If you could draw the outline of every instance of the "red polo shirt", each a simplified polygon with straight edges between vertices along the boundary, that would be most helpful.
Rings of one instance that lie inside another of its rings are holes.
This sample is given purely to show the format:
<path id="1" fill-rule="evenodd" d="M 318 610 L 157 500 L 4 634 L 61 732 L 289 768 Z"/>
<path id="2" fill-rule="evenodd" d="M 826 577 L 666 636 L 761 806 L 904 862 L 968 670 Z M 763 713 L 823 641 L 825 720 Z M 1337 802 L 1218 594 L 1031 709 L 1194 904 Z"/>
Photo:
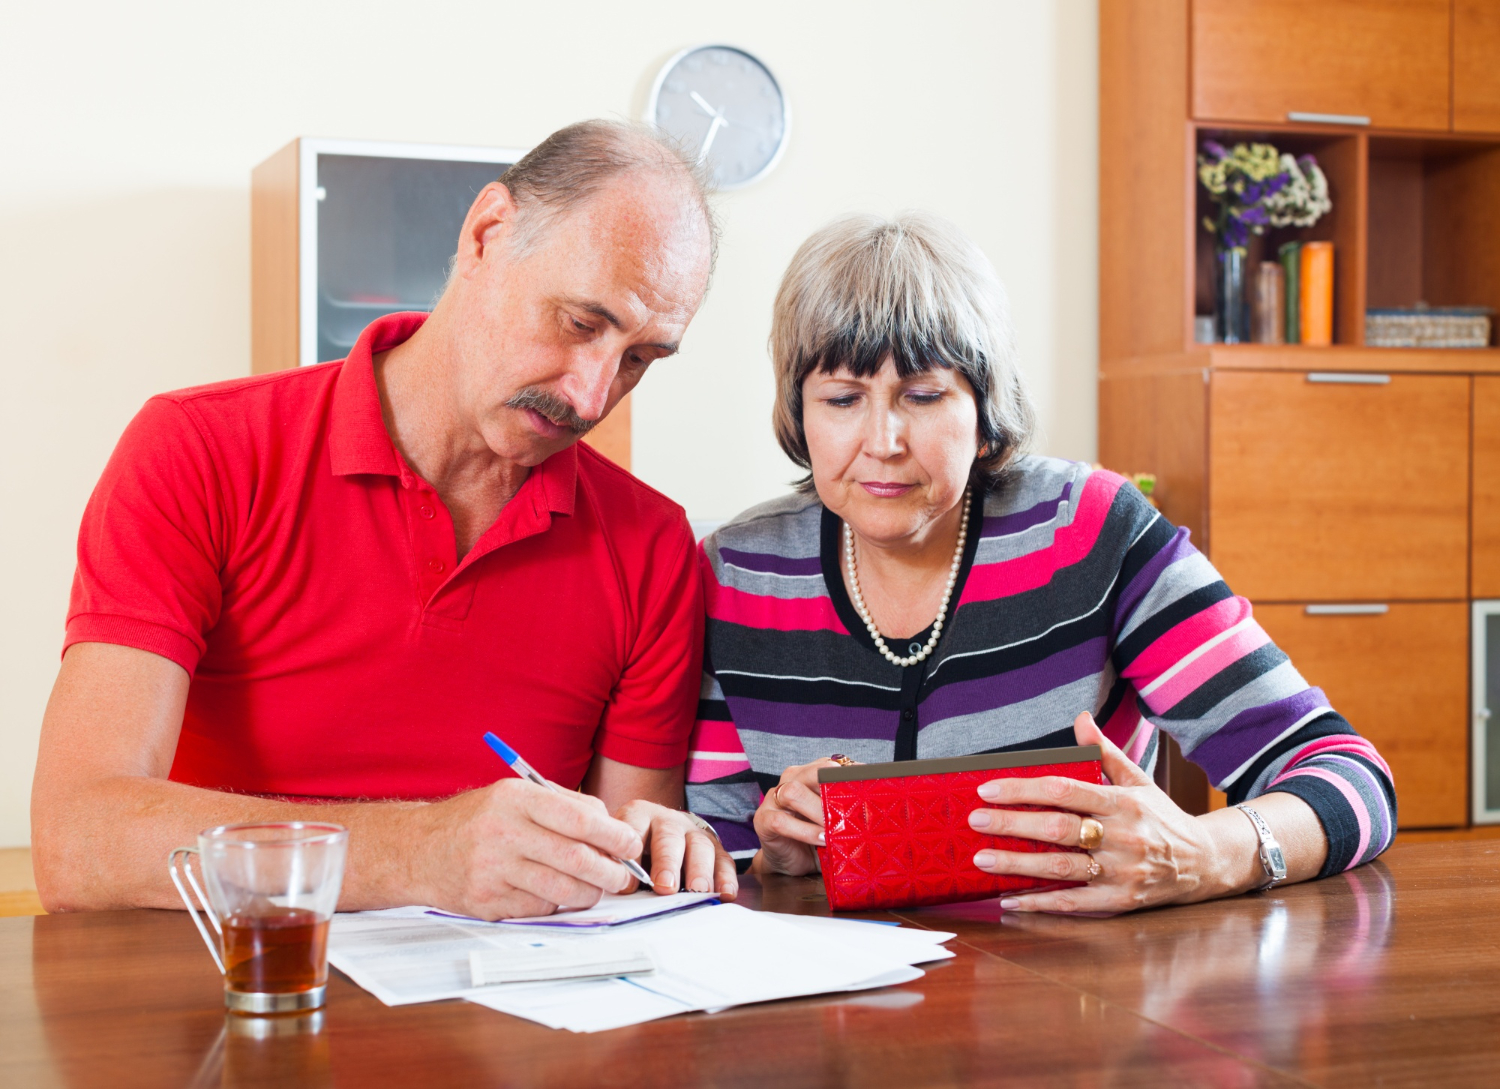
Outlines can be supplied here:
<path id="1" fill-rule="evenodd" d="M 123 435 L 84 513 L 65 644 L 103 642 L 134 646 L 178 662 L 192 677 L 171 779 L 220 790 L 327 798 L 433 798 L 484 785 L 508 773 L 481 741 L 484 730 L 497 731 L 545 775 L 572 788 L 582 780 L 595 753 L 644 768 L 683 764 L 700 680 L 702 613 L 693 539 L 682 509 L 586 446 L 572 446 L 537 467 L 469 554 L 458 561 L 452 519 L 436 492 L 404 463 L 383 425 L 371 356 L 409 338 L 426 316 L 401 313 L 373 323 L 344 361 L 186 390 L 151 398 Z"/>

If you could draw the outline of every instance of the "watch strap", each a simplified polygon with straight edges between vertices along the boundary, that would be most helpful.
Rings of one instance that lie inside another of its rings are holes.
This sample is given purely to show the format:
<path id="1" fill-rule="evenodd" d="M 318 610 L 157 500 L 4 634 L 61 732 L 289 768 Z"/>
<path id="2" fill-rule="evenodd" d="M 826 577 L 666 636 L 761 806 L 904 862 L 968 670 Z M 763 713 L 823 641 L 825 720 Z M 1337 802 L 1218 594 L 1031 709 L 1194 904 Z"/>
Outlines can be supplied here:
<path id="1" fill-rule="evenodd" d="M 712 836 L 716 842 L 722 843 L 718 833 L 711 823 L 695 814 L 689 811 L 683 811 L 688 820 L 701 830 L 706 832 Z"/>
<path id="2" fill-rule="evenodd" d="M 1259 843 L 1257 853 L 1267 880 L 1257 888 L 1262 889 L 1273 887 L 1286 879 L 1287 873 L 1283 853 L 1269 826 L 1256 810 L 1247 805 L 1240 803 L 1233 807 L 1240 810 L 1251 822 L 1256 831 Z"/>

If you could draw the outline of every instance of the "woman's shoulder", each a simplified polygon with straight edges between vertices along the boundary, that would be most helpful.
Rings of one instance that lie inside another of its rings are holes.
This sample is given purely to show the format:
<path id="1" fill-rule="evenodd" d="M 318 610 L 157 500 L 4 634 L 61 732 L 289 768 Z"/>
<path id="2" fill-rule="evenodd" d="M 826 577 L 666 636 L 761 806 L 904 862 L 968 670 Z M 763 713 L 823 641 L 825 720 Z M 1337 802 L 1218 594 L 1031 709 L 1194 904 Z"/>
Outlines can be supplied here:
<path id="1" fill-rule="evenodd" d="M 1018 459 L 1006 469 L 998 485 L 990 489 L 985 498 L 984 512 L 986 519 L 1030 513 L 1044 507 L 1058 507 L 1070 513 L 1083 505 L 1086 497 L 1104 502 L 1107 506 L 1120 508 L 1122 514 L 1137 507 L 1150 509 L 1150 505 L 1132 482 L 1116 473 L 1084 462 L 1037 455 L 1028 455 Z"/>
<path id="2" fill-rule="evenodd" d="M 822 505 L 816 495 L 794 492 L 750 507 L 716 529 L 702 540 L 703 548 L 710 558 L 756 556 L 772 560 L 815 560 L 819 557 Z"/>

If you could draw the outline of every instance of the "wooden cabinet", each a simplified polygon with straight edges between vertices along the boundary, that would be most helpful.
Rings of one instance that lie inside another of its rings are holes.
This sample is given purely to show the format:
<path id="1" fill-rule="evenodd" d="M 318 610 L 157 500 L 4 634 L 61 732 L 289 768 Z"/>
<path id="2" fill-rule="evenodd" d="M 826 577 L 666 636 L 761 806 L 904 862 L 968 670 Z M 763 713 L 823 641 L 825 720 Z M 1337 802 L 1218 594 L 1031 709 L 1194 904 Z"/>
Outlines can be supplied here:
<path id="1" fill-rule="evenodd" d="M 1234 590 L 1256 601 L 1377 601 L 1466 597 L 1468 556 L 1469 378 L 1449 375 L 1365 375 L 1231 372 L 1213 374 L 1210 383 L 1209 514 L 1214 562 Z"/>
<path id="2" fill-rule="evenodd" d="M 1493 0 L 1453 0 L 1453 57 L 1452 126 L 1455 131 L 1500 133 L 1500 4 Z"/>
<path id="3" fill-rule="evenodd" d="M 1471 559 L 1471 597 L 1485 599 L 1500 599 L 1500 376 L 1481 376 L 1474 379 L 1473 402 L 1473 429 Z"/>
<path id="4" fill-rule="evenodd" d="M 1391 767 L 1398 797 L 1398 820 L 1401 827 L 1455 826 L 1467 822 L 1467 777 L 1454 771 L 1466 767 L 1468 743 L 1468 608 L 1464 602 L 1445 603 L 1391 603 L 1386 613 L 1371 615 L 1310 615 L 1304 605 L 1258 605 L 1254 613 L 1271 638 L 1286 652 L 1307 681 L 1323 690 L 1333 706 L 1364 736 L 1370 739 Z"/>
<path id="5" fill-rule="evenodd" d="M 1369 348 L 1363 342 L 1368 308 L 1500 304 L 1500 0 L 1100 0 L 1099 452 L 1113 470 L 1155 473 L 1163 515 L 1188 528 L 1235 591 L 1250 597 L 1298 666 L 1393 757 L 1403 823 L 1465 824 L 1470 762 L 1460 736 L 1468 729 L 1464 623 L 1424 629 L 1414 618 L 1465 609 L 1470 599 L 1500 598 L 1500 347 L 1457 350 Z M 1194 323 L 1216 309 L 1215 240 L 1202 223 L 1214 210 L 1197 177 L 1197 155 L 1207 142 L 1271 142 L 1283 153 L 1315 156 L 1327 177 L 1333 210 L 1312 227 L 1283 226 L 1249 240 L 1246 279 L 1285 242 L 1332 241 L 1335 256 L 1334 345 L 1197 343 Z M 1389 605 L 1384 619 L 1308 617 L 1308 603 Z M 1439 723 L 1418 704 L 1442 709 Z"/>
<path id="6" fill-rule="evenodd" d="M 1449 128 L 1450 0 L 1194 0 L 1192 7 L 1192 113 L 1199 119 L 1284 123 L 1300 112 L 1367 117 L 1373 125 L 1396 128 L 1444 130 Z"/>

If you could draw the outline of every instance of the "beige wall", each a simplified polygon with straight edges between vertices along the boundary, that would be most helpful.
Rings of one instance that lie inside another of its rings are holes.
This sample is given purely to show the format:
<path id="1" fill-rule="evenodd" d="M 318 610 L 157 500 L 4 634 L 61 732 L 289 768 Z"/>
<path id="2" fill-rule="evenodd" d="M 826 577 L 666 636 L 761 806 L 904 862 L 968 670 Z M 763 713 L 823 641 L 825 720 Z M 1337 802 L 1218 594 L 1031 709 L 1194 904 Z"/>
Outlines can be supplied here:
<path id="1" fill-rule="evenodd" d="M 657 366 L 637 394 L 634 457 L 639 475 L 686 505 L 694 519 L 720 519 L 781 490 L 793 473 L 768 434 L 771 383 L 764 348 L 775 281 L 800 239 L 837 212 L 925 207 L 956 220 L 984 246 L 1009 286 L 1025 363 L 1046 426 L 1045 451 L 1085 459 L 1095 453 L 1096 17 L 1093 0 L 933 0 L 929 2 L 764 0 L 735 5 L 667 0 L 575 0 L 563 6 L 486 1 L 262 0 L 257 4 L 56 2 L 9 5 L 0 58 L 0 313 L 7 343 L 0 361 L 0 568 L 8 572 L 0 633 L 0 846 L 27 842 L 29 787 L 40 718 L 56 668 L 80 510 L 121 428 L 151 392 L 248 374 L 248 180 L 251 167 L 297 134 L 525 146 L 571 120 L 638 109 L 649 72 L 679 46 L 721 40 L 758 52 L 783 81 L 795 111 L 789 150 L 773 177 L 720 201 L 727 230 L 716 284 L 678 359 Z"/>

